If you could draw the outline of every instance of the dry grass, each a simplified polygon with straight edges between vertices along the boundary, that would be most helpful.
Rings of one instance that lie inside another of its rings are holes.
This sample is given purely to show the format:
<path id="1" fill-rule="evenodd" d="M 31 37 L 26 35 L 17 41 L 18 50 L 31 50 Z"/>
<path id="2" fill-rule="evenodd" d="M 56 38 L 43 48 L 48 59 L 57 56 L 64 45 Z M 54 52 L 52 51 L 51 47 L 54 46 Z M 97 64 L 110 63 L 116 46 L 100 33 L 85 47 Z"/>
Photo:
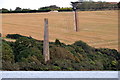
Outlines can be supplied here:
<path id="1" fill-rule="evenodd" d="M 44 19 L 44 18 L 48 18 L 49 20 L 50 41 L 54 41 L 56 38 L 60 40 L 65 43 L 70 44 L 76 42 L 74 41 L 82 40 L 86 42 L 90 45 L 94 47 L 102 47 L 118 49 L 118 12 L 116 11 L 82 11 L 78 13 L 79 15 L 79 32 L 74 32 L 73 13 L 74 12 L 66 12 L 54 13 L 56 12 L 48 13 L 28 13 L 20 14 L 22 13 L 16 14 L 2 14 L 3 20 L 3 33 L 4 37 L 6 34 L 13 34 L 17 33 L 22 35 L 31 36 L 34 38 L 41 40 L 43 40 Z"/>

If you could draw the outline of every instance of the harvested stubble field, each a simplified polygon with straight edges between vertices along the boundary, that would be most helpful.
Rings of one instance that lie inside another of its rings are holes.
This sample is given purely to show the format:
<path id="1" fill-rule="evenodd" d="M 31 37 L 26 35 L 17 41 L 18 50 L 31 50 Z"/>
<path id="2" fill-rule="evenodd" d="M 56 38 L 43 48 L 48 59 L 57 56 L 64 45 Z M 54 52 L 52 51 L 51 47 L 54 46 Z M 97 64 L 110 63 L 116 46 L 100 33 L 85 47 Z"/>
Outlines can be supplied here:
<path id="1" fill-rule="evenodd" d="M 71 44 L 75 42 L 76 41 L 81 40 L 85 42 L 94 47 L 110 48 L 117 49 L 118 49 L 118 11 L 80 11 L 79 13 L 78 11 L 79 23 L 79 32 L 75 32 L 74 29 L 74 17 L 73 12 L 58 12 L 40 13 L 27 13 L 9 14 L 2 14 L 2 18 L 3 20 L 2 24 L 3 36 L 4 36 L 7 34 L 19 34 L 27 36 L 31 36 L 36 39 L 43 40 L 44 24 L 44 18 L 48 18 L 49 20 L 49 31 L 50 41 L 54 41 L 55 39 L 59 39 L 60 41 L 65 43 L 67 44 Z"/>

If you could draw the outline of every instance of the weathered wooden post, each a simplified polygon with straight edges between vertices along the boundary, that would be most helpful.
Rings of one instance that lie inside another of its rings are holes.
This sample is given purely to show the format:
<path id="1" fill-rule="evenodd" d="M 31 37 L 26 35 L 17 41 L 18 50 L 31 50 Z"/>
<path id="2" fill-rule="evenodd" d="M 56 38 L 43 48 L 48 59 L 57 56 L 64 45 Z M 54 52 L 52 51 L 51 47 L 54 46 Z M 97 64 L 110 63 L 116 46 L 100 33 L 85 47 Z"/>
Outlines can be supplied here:
<path id="1" fill-rule="evenodd" d="M 48 26 L 48 19 L 46 17 L 44 20 L 44 38 L 43 49 L 43 53 L 45 61 L 45 63 L 50 60 L 49 47 L 49 33 L 48 29 L 49 31 Z"/>
<path id="2" fill-rule="evenodd" d="M 79 24 L 78 19 L 77 8 L 79 4 L 82 4 L 83 0 L 80 0 L 80 2 L 71 2 L 73 7 L 74 15 L 74 28 L 75 32 L 78 32 L 79 29 L 78 28 L 79 25 L 78 22 Z"/>
<path id="3" fill-rule="evenodd" d="M 120 35 L 120 1 L 118 4 L 118 34 Z M 118 38 L 118 50 L 120 53 L 120 37 L 119 35 Z M 120 72 L 119 73 L 120 75 Z M 119 75 L 119 77 L 120 77 L 120 76 Z"/>
<path id="4" fill-rule="evenodd" d="M 74 21 L 75 19 L 74 24 L 75 25 L 74 29 L 77 33 L 78 29 L 78 18 L 76 8 L 74 11 Z"/>
<path id="5" fill-rule="evenodd" d="M 71 2 L 73 7 L 74 15 L 74 29 L 76 33 L 78 30 L 78 21 L 77 8 L 77 4 L 80 2 Z"/>

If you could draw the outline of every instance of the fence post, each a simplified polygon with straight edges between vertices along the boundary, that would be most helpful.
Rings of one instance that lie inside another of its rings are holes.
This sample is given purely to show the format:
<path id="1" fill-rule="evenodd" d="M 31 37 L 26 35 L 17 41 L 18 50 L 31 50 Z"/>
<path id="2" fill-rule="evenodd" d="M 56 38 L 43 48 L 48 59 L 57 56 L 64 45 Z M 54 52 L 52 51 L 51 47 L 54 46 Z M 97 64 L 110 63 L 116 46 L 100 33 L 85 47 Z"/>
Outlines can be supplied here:
<path id="1" fill-rule="evenodd" d="M 49 47 L 49 33 L 48 29 L 49 31 L 48 26 L 48 19 L 46 17 L 44 20 L 44 36 L 43 49 L 43 53 L 45 61 L 45 63 L 50 60 Z"/>
<path id="2" fill-rule="evenodd" d="M 74 29 L 77 33 L 78 29 L 78 18 L 76 17 L 78 17 L 76 9 L 75 8 L 74 15 L 74 23 L 75 27 L 74 25 Z"/>

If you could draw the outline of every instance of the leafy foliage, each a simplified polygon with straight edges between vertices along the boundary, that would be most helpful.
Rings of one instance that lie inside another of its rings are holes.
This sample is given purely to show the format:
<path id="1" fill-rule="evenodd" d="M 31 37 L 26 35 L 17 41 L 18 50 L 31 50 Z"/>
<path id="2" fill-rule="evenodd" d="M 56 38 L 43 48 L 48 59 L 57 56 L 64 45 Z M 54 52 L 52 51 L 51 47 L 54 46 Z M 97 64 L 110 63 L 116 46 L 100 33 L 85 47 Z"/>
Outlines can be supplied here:
<path id="1" fill-rule="evenodd" d="M 3 63 L 3 70 L 26 70 L 26 71 L 30 70 L 39 71 L 37 70 L 46 71 L 75 71 L 94 70 L 120 70 L 120 54 L 117 50 L 113 49 L 103 48 L 97 49 L 99 48 L 94 48 L 82 41 L 76 41 L 74 44 L 68 45 L 61 43 L 57 38 L 55 42 L 50 42 L 50 61 L 46 64 L 45 62 L 44 64 L 43 51 L 43 41 L 36 40 L 32 38 L 19 35 L 20 37 L 17 36 L 13 37 L 17 40 L 14 42 L 10 42 L 3 40 L 3 45 L 2 43 L 3 48 L 2 52 L 3 56 L 2 55 Z"/>
<path id="2" fill-rule="evenodd" d="M 65 11 L 63 12 L 68 11 L 73 11 L 72 8 L 61 8 L 57 10 L 60 12 Z"/>
<path id="3" fill-rule="evenodd" d="M 77 6 L 76 6 L 78 10 L 83 11 L 90 11 L 103 10 L 114 10 L 118 9 L 119 2 L 118 4 L 116 3 L 117 4 L 113 3 L 115 4 L 108 2 L 104 2 L 100 1 L 96 2 L 90 1 L 92 2 L 86 1 L 85 1 L 81 4 L 77 4 Z M 74 5 L 76 3 L 71 4 Z"/>
<path id="4" fill-rule="evenodd" d="M 33 37 L 28 37 L 17 34 L 9 34 L 5 37 L 13 39 L 19 39 L 21 37 L 31 38 Z"/>
<path id="5" fill-rule="evenodd" d="M 120 9 L 120 5 L 119 7 L 120 2 L 117 4 L 118 3 L 114 4 L 113 4 L 109 2 L 104 2 L 100 1 L 96 2 L 91 1 L 89 2 L 90 1 L 86 1 L 81 4 L 78 4 L 77 6 L 77 10 L 84 11 L 89 11 L 104 10 L 116 10 Z M 71 7 L 67 7 L 63 8 L 64 7 L 61 8 L 55 5 L 49 5 L 51 6 L 47 6 L 36 9 L 32 10 L 34 9 L 27 9 L 23 8 L 23 9 L 19 7 L 15 7 L 17 8 L 14 10 L 9 9 L 11 10 L 9 10 L 4 8 L 0 9 L 0 12 L 5 13 L 32 13 L 41 12 L 45 12 L 56 11 L 56 10 L 60 12 L 63 11 L 61 12 L 65 11 L 63 12 L 73 11 L 74 9 L 75 8 L 72 9 Z M 72 5 L 74 5 L 73 3 Z"/>

